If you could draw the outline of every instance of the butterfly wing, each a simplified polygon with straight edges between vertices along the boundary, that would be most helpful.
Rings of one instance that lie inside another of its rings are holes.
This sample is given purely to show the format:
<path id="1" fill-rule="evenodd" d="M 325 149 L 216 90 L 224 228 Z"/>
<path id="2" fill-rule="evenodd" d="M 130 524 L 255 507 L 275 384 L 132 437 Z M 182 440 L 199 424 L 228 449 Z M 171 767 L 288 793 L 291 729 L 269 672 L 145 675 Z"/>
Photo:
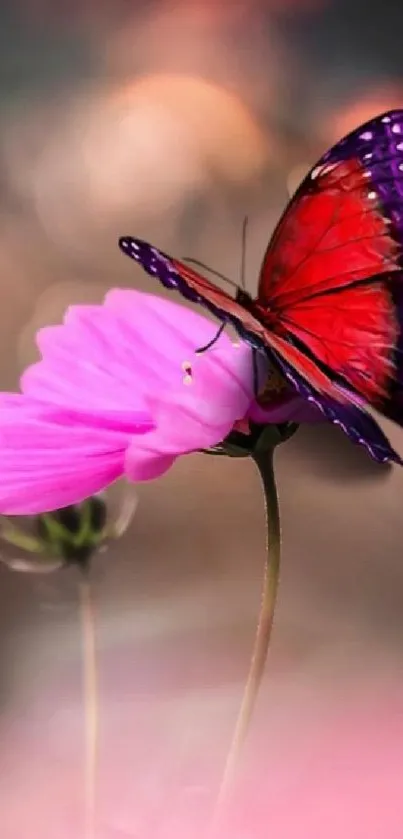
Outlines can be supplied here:
<path id="1" fill-rule="evenodd" d="M 126 236 L 119 241 L 123 251 L 140 263 L 151 276 L 157 276 L 166 288 L 178 290 L 181 294 L 192 302 L 201 303 L 219 318 L 230 320 L 239 331 L 243 330 L 248 341 L 258 347 L 270 345 L 277 347 L 272 356 L 277 366 L 293 387 L 303 398 L 314 403 L 328 420 L 341 427 L 350 439 L 366 448 L 371 457 L 379 462 L 402 462 L 375 421 L 362 408 L 361 401 L 354 404 L 342 404 L 324 395 L 336 387 L 334 383 L 317 366 L 314 362 L 307 358 L 280 337 L 267 332 L 259 321 L 254 319 L 228 295 L 182 263 L 167 256 L 148 244 Z M 345 391 L 336 389 L 337 399 L 347 401 Z M 354 399 L 353 393 L 348 398 Z M 308 377 L 311 383 L 306 382 Z"/>
<path id="2" fill-rule="evenodd" d="M 322 395 L 339 400 L 345 390 L 358 394 L 367 402 L 402 422 L 400 410 L 402 373 L 403 275 L 403 111 L 393 111 L 366 123 L 327 152 L 303 182 L 279 223 L 267 250 L 260 275 L 257 303 L 264 325 L 283 341 L 283 348 L 274 347 L 287 364 L 288 379 L 290 367 L 319 392 L 318 383 L 312 373 L 312 366 L 327 376 L 327 386 L 321 389 Z"/>
<path id="3" fill-rule="evenodd" d="M 274 350 L 281 356 L 286 358 L 296 371 L 303 375 L 307 375 L 318 391 L 332 394 L 333 398 L 345 401 L 346 397 L 331 380 L 328 375 L 313 362 L 306 358 L 300 350 L 289 343 L 281 336 L 266 328 L 262 322 L 224 291 L 213 284 L 182 262 L 170 257 L 153 246 L 141 240 L 126 236 L 118 240 L 121 250 L 141 265 L 146 272 L 155 277 L 167 288 L 176 290 L 184 297 L 192 302 L 200 304 L 221 320 L 232 324 L 240 336 L 257 349 Z"/>
<path id="4" fill-rule="evenodd" d="M 380 427 L 366 410 L 362 403 L 356 400 L 356 404 L 343 404 L 328 397 L 321 395 L 282 358 L 277 356 L 276 361 L 279 369 L 292 385 L 294 390 L 304 399 L 315 405 L 328 421 L 339 427 L 353 443 L 364 447 L 373 460 L 379 463 L 395 462 L 396 464 L 403 465 L 403 460 L 393 448 Z"/>
<path id="5" fill-rule="evenodd" d="M 181 262 L 171 258 L 144 242 L 127 237 L 120 239 L 120 248 L 169 288 L 175 288 L 186 298 L 203 305 L 219 318 L 232 323 L 243 338 L 256 347 L 264 347 L 284 361 L 287 378 L 292 382 L 290 369 L 323 397 L 343 403 L 354 402 L 355 393 L 400 423 L 403 408 L 402 381 L 403 264 L 401 255 L 403 235 L 403 111 L 395 111 L 376 118 L 350 134 L 323 157 L 306 178 L 280 221 L 266 253 L 260 277 L 258 298 L 253 314 L 220 289 Z"/>
<path id="6" fill-rule="evenodd" d="M 119 238 L 119 246 L 124 253 L 140 264 L 147 273 L 156 278 L 167 288 L 176 290 L 189 301 L 200 304 L 221 320 L 232 324 L 240 334 L 246 337 L 258 347 L 264 346 L 266 330 L 259 321 L 245 310 L 246 309 L 224 291 L 209 281 L 184 263 L 171 257 L 144 241 L 128 236 Z"/>

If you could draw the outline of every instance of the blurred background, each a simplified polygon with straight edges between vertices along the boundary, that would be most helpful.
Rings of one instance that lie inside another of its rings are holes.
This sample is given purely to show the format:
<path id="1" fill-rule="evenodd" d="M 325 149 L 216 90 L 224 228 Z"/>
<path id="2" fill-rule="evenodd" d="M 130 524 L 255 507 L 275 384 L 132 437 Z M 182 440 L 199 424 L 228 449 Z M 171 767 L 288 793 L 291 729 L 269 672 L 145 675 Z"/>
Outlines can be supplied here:
<path id="1" fill-rule="evenodd" d="M 58 321 L 69 302 L 99 301 L 111 285 L 150 289 L 150 280 L 117 250 L 116 237 L 126 233 L 146 238 L 168 252 L 196 257 L 236 279 L 239 271 L 242 218 L 248 213 L 247 284 L 254 291 L 260 262 L 276 219 L 303 175 L 328 146 L 359 123 L 391 107 L 403 107 L 402 7 L 394 0 L 106 0 L 3 0 L 0 10 L 0 370 L 2 389 L 15 389 L 21 369 L 35 357 L 34 332 L 40 325 Z M 230 839 L 401 839 L 403 826 L 401 753 L 403 749 L 403 473 L 376 466 L 333 427 L 304 428 L 277 453 L 277 469 L 284 533 L 282 576 L 274 636 L 265 682 L 245 756 L 245 783 L 239 794 Z M 215 796 L 246 678 L 260 595 L 265 540 L 262 495 L 252 463 L 199 456 L 185 458 L 162 480 L 139 488 L 140 502 L 130 530 L 94 564 L 93 583 L 97 614 L 101 720 L 96 839 L 199 839 Z M 0 833 L 2 839 L 80 839 L 82 832 L 83 707 L 76 575 L 67 571 L 47 577 L 16 573 L 0 566 Z M 403 453 L 403 433 L 388 425 L 392 441 Z"/>

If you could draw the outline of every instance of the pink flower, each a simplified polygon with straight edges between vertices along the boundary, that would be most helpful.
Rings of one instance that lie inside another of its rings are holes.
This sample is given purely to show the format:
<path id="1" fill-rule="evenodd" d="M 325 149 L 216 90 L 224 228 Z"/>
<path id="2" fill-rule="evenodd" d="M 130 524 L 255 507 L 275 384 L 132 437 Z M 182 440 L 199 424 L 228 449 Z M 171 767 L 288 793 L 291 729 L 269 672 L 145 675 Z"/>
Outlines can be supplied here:
<path id="1" fill-rule="evenodd" d="M 263 411 L 254 402 L 251 350 L 243 344 L 237 346 L 223 333 L 212 349 L 197 356 L 194 351 L 211 339 L 216 325 L 202 316 L 164 299 L 132 290 L 116 289 L 107 294 L 103 305 L 72 306 L 66 313 L 63 324 L 41 329 L 36 339 L 43 359 L 26 370 L 21 379 L 22 394 L 3 394 L 0 398 L 0 453 L 2 468 L 0 487 L 0 513 L 12 515 L 44 512 L 79 502 L 123 476 L 133 481 L 143 481 L 158 477 L 168 470 L 179 455 L 218 445 L 230 433 L 234 425 L 248 417 L 268 422 L 273 411 L 274 422 L 286 421 L 288 403 L 292 414 L 301 409 L 301 400 L 294 396 L 283 397 Z M 306 402 L 303 410 L 312 418 L 318 415 Z"/>

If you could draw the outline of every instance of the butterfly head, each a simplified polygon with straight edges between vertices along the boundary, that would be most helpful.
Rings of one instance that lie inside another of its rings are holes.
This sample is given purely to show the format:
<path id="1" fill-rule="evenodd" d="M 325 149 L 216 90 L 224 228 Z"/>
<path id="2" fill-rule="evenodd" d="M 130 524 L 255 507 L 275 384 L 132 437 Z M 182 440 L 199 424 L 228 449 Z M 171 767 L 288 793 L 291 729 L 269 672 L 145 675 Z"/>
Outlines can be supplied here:
<path id="1" fill-rule="evenodd" d="M 270 327 L 272 320 L 272 313 L 267 305 L 262 306 L 259 302 L 243 289 L 238 288 L 235 299 L 238 304 L 264 326 L 266 327 Z M 259 340 L 256 347 L 261 348 L 261 340 Z"/>
<path id="2" fill-rule="evenodd" d="M 243 289 L 238 286 L 235 298 L 236 302 L 244 308 L 249 311 L 253 308 L 253 299 L 250 294 Z"/>

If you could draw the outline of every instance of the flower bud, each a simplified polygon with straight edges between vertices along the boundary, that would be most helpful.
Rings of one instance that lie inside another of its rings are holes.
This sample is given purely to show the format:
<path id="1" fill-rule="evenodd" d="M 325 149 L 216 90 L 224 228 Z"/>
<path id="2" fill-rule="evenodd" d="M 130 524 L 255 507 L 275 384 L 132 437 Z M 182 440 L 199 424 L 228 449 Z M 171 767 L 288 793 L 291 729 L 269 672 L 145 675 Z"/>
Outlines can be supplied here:
<path id="1" fill-rule="evenodd" d="M 107 493 L 98 494 L 88 498 L 80 503 L 39 515 L 29 516 L 0 517 L 0 559 L 13 570 L 45 573 L 67 566 L 76 565 L 83 571 L 87 571 L 92 557 L 97 551 L 105 549 L 111 540 L 119 538 L 129 525 L 137 505 L 137 498 L 132 487 L 123 481 L 110 488 Z"/>
<path id="2" fill-rule="evenodd" d="M 104 538 L 107 521 L 107 509 L 105 500 L 100 496 L 93 496 L 80 504 L 72 505 L 53 512 L 40 515 L 36 517 L 35 526 L 36 532 L 45 552 L 61 558 L 63 565 L 75 564 L 86 571 L 91 557 Z"/>

